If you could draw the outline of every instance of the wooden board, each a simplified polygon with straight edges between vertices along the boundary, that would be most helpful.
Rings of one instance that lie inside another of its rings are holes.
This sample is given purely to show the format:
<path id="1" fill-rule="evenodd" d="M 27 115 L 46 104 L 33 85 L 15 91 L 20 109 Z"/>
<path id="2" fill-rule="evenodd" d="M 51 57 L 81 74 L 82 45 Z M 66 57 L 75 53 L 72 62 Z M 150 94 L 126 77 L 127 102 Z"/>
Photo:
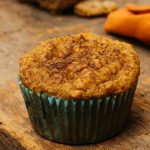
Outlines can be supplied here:
<path id="1" fill-rule="evenodd" d="M 77 17 L 72 14 L 66 14 L 62 16 L 51 16 L 47 11 L 39 9 L 34 6 L 30 6 L 26 4 L 17 2 L 16 0 L 0 0 L 0 150 L 12 150 L 16 149 L 39 150 L 56 150 L 60 149 L 65 150 L 119 150 L 117 149 L 126 150 L 150 150 L 150 47 L 145 46 L 138 41 L 130 39 L 106 34 L 103 29 L 103 24 L 105 20 L 105 17 L 101 17 L 93 19 L 86 19 Z M 76 146 L 72 146 L 54 143 L 43 138 L 36 134 L 31 126 L 21 93 L 17 83 L 18 65 L 18 61 L 21 56 L 35 46 L 39 41 L 58 36 L 63 35 L 82 32 L 80 31 L 90 31 L 116 39 L 123 40 L 135 45 L 137 51 L 140 57 L 141 63 L 141 74 L 136 93 L 132 109 L 132 113 L 128 125 L 124 131 L 117 136 L 103 142 L 91 145 Z M 148 3 L 150 0 L 132 0 L 135 3 Z M 131 2 L 131 0 L 118 0 L 122 4 L 126 2 Z"/>

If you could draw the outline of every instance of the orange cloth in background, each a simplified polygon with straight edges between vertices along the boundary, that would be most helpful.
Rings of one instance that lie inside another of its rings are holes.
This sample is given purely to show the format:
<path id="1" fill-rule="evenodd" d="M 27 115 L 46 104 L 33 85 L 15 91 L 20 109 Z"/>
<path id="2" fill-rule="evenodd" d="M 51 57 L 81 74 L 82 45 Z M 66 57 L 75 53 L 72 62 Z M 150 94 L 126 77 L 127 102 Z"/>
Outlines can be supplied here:
<path id="1" fill-rule="evenodd" d="M 143 6 L 139 6 L 131 4 L 129 4 L 125 7 L 127 8 L 120 9 L 111 13 L 110 14 L 108 17 L 104 26 L 105 31 L 107 32 L 114 33 L 126 36 L 133 37 L 140 40 L 145 43 L 150 45 L 150 5 Z"/>
<path id="2" fill-rule="evenodd" d="M 143 13 L 150 13 L 150 5 L 140 6 L 132 4 L 128 4 L 126 7 L 128 10 L 138 14 Z"/>

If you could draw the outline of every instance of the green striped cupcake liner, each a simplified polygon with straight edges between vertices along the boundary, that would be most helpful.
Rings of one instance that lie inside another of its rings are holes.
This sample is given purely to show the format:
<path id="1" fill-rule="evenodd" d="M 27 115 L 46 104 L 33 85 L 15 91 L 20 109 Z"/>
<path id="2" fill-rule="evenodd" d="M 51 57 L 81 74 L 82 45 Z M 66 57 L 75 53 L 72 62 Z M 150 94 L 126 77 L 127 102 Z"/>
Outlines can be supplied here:
<path id="1" fill-rule="evenodd" d="M 78 100 L 70 100 L 54 97 L 56 96 L 50 96 L 44 93 L 37 93 L 33 91 L 28 88 L 19 80 L 19 85 L 21 89 L 29 116 L 34 129 L 38 133 L 42 136 L 52 141 L 60 143 L 71 144 L 86 144 L 98 142 L 113 136 L 120 132 L 126 125 L 130 112 L 133 99 L 137 83 L 134 84 L 128 91 L 115 95 L 111 95 L 95 99 L 83 100 L 82 99 Z"/>

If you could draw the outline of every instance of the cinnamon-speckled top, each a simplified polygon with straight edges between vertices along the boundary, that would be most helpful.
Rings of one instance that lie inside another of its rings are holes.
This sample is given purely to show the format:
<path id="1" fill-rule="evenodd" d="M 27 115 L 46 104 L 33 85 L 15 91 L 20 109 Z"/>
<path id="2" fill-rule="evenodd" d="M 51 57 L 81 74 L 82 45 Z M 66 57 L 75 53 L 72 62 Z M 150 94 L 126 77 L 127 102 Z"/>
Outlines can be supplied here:
<path id="1" fill-rule="evenodd" d="M 115 94 L 123 92 L 127 90 L 136 82 L 138 77 L 140 73 L 140 65 L 139 60 L 137 54 L 131 45 L 126 43 L 114 40 L 91 33 L 82 33 L 75 35 L 69 35 L 44 41 L 30 52 L 20 59 L 20 71 L 19 73 L 21 81 L 29 88 L 37 92 L 43 92 L 49 94 L 50 96 L 54 96 L 67 99 L 84 99 L 95 98 L 105 96 L 111 94 Z"/>

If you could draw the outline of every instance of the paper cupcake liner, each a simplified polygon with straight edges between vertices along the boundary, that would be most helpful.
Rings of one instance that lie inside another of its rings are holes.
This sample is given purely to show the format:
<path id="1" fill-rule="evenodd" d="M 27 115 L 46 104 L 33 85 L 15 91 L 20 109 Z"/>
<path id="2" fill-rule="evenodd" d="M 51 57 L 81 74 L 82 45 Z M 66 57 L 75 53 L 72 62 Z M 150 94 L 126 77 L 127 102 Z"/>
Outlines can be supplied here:
<path id="1" fill-rule="evenodd" d="M 19 79 L 19 84 L 23 95 L 28 112 L 31 122 L 36 132 L 42 136 L 53 141 L 61 143 L 72 144 L 81 144 L 94 143 L 105 139 L 111 137 L 116 134 L 120 132 L 126 125 L 131 108 L 132 103 L 136 87 L 136 82 L 128 91 L 115 95 L 111 95 L 100 98 L 95 99 L 83 100 L 70 100 L 58 98 L 42 93 L 37 93 L 31 90 L 24 86 L 22 82 Z"/>

